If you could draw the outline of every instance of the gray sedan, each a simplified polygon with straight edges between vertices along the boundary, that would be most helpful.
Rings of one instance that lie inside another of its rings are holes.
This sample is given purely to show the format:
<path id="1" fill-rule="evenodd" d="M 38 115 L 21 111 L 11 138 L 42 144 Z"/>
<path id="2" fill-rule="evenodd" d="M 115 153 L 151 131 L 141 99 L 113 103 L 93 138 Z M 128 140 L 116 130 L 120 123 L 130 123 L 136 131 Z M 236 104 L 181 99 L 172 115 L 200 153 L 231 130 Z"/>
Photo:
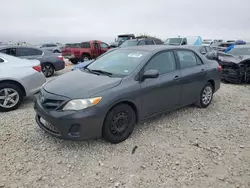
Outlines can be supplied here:
<path id="1" fill-rule="evenodd" d="M 0 53 L 0 112 L 5 111 L 10 111 L 18 108 L 22 102 L 23 98 L 27 96 L 30 96 L 37 92 L 46 81 L 45 76 L 41 73 L 41 69 L 40 62 L 36 60 L 27 60 L 18 58 L 4 54 Z"/>
<path id="2" fill-rule="evenodd" d="M 107 141 L 113 143 L 118 143 L 123 141 L 128 138 L 133 131 L 135 124 L 141 120 L 167 111 L 183 107 L 187 105 L 194 104 L 200 108 L 204 108 L 208 107 L 212 100 L 214 93 L 220 88 L 221 78 L 221 68 L 217 62 L 208 60 L 204 56 L 188 47 L 179 47 L 160 45 L 121 48 L 109 51 L 91 63 L 77 70 L 65 74 L 46 84 L 36 97 L 35 104 L 36 116 L 36 120 L 39 126 L 45 131 L 59 138 L 74 140 L 79 140 L 102 137 Z M 74 81 L 79 79 L 79 83 Z"/>
<path id="3" fill-rule="evenodd" d="M 54 72 L 57 71 L 63 70 L 65 67 L 65 63 L 62 56 L 48 51 L 33 47 L 27 46 L 0 46 L 0 52 L 3 53 L 14 56 L 26 59 L 35 59 L 41 61 L 42 71 L 46 77 L 50 77 L 53 76 Z"/>

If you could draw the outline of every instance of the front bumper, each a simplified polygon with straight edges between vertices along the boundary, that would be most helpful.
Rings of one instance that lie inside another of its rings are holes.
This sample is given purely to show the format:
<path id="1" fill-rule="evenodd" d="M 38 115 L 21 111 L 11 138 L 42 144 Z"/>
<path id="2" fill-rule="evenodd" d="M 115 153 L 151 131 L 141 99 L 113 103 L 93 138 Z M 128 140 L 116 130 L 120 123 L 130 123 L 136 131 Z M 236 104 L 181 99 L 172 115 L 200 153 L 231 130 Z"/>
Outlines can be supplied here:
<path id="1" fill-rule="evenodd" d="M 36 95 L 35 100 L 34 108 L 36 112 L 36 121 L 40 128 L 51 135 L 61 139 L 72 140 L 84 140 L 96 138 L 100 138 L 102 135 L 102 128 L 104 117 L 98 114 L 97 110 L 94 108 L 85 109 L 85 110 L 77 112 L 73 111 L 49 111 L 43 108 Z M 48 123 L 43 123 L 46 121 Z"/>

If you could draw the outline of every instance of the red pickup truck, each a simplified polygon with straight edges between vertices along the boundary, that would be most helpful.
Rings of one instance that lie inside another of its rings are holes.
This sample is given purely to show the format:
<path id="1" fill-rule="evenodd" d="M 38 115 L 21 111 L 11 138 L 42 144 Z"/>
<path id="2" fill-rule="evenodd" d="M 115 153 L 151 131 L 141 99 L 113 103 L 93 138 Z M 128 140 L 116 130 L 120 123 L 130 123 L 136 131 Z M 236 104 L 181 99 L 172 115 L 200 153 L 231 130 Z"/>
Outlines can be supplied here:
<path id="1" fill-rule="evenodd" d="M 63 57 L 68 59 L 74 64 L 78 64 L 76 63 L 81 62 L 96 58 L 110 49 L 109 45 L 101 41 L 93 40 L 95 41 L 89 41 L 76 44 L 67 46 L 64 48 L 63 48 L 61 52 Z"/>

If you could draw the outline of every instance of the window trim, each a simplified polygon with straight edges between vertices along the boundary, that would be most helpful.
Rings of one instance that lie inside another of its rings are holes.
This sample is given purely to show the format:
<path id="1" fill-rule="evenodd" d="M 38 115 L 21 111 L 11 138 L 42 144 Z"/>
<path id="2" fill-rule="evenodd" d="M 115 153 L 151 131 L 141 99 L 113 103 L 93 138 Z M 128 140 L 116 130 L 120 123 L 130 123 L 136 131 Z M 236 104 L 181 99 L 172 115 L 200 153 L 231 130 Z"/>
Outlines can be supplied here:
<path id="1" fill-rule="evenodd" d="M 139 79 L 145 71 L 145 68 L 150 62 L 153 58 L 162 53 L 171 52 L 173 53 L 174 59 L 176 65 L 176 69 L 172 71 L 160 74 L 159 75 L 159 76 L 170 73 L 176 71 L 180 70 L 179 69 L 179 66 L 177 60 L 175 56 L 175 54 L 174 50 L 165 50 L 157 52 L 151 57 L 150 57 L 138 73 L 136 77 L 139 76 Z"/>
<path id="2" fill-rule="evenodd" d="M 203 58 L 200 58 L 200 57 L 195 51 L 188 49 L 177 49 L 173 50 L 176 56 L 176 59 L 179 65 L 179 69 L 182 70 L 195 67 L 195 66 L 199 66 L 204 65 L 204 63 L 202 59 Z M 202 64 L 197 64 L 194 66 L 187 67 L 183 68 L 181 68 L 181 65 L 179 57 L 177 52 L 179 51 L 186 51 L 194 53 L 194 54 L 196 58 L 196 64 L 197 62 L 197 58 L 199 58 L 199 61 L 200 60 Z"/>

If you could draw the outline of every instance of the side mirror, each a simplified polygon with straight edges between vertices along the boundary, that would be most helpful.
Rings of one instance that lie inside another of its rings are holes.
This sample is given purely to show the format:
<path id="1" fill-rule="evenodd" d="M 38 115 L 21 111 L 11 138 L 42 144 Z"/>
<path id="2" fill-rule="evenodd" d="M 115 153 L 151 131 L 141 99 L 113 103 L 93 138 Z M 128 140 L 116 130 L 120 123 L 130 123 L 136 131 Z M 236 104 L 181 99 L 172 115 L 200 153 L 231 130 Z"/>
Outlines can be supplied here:
<path id="1" fill-rule="evenodd" d="M 203 55 L 205 55 L 207 53 L 205 52 L 199 52 Z"/>
<path id="2" fill-rule="evenodd" d="M 143 74 L 142 78 L 144 79 L 151 78 L 158 78 L 159 76 L 159 74 L 158 70 L 152 69 L 150 70 L 146 70 Z"/>

